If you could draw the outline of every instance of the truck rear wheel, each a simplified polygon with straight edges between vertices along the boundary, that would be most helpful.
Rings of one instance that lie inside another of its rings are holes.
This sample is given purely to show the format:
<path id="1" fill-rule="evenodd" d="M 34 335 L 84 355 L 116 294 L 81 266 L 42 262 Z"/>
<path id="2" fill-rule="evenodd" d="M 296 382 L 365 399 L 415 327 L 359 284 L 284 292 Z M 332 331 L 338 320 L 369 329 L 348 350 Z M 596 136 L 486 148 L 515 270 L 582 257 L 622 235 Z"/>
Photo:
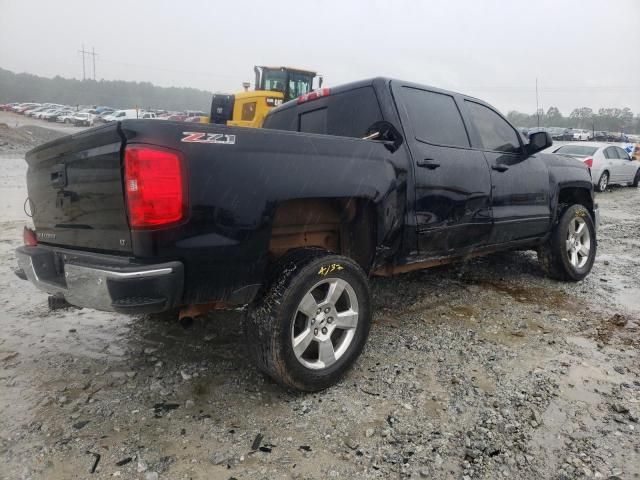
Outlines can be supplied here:
<path id="1" fill-rule="evenodd" d="M 314 249 L 300 249 L 289 254 L 275 267 L 265 291 L 250 309 L 245 324 L 245 334 L 250 352 L 259 368 L 283 386 L 302 391 L 316 391 L 324 389 L 336 383 L 359 357 L 368 336 L 371 320 L 371 297 L 367 277 L 361 268 L 349 258 Z"/>
<path id="2" fill-rule="evenodd" d="M 538 257 L 544 269 L 548 275 L 559 280 L 574 281 L 580 281 L 589 274 L 594 262 L 597 248 L 595 227 L 590 212 L 582 205 L 576 204 L 567 207 L 559 213 L 559 220 L 552 231 L 549 240 L 538 250 Z"/>

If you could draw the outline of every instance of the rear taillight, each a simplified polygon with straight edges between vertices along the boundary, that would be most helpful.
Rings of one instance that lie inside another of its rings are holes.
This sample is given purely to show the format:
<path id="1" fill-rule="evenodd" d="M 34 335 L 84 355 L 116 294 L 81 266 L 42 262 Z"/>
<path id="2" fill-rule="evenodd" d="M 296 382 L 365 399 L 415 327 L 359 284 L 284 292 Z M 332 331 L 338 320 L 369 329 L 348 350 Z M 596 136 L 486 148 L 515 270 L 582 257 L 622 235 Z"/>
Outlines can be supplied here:
<path id="1" fill-rule="evenodd" d="M 125 148 L 124 166 L 125 190 L 130 226 L 134 228 L 146 228 L 162 226 L 178 222 L 185 218 L 187 210 L 187 195 L 185 170 L 182 157 L 178 152 L 144 145 L 130 145 Z"/>
<path id="2" fill-rule="evenodd" d="M 310 92 L 306 94 L 302 95 L 297 98 L 297 104 L 301 104 L 313 100 L 330 95 L 330 88 L 325 87 L 325 88 L 318 89 Z"/>
<path id="3" fill-rule="evenodd" d="M 587 158 L 583 160 L 584 163 L 588 168 L 592 168 L 593 164 L 593 158 Z"/>
<path id="4" fill-rule="evenodd" d="M 36 232 L 30 228 L 29 229 L 26 225 L 23 230 L 23 242 L 25 246 L 37 246 L 38 243 L 37 238 Z"/>

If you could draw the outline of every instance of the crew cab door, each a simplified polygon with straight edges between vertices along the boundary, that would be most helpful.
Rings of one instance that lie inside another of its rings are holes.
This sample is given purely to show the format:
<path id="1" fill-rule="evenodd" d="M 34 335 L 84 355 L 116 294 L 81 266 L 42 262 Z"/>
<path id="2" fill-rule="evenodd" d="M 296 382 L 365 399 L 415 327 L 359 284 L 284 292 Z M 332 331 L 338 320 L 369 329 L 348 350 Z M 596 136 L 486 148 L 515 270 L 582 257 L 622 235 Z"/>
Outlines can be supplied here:
<path id="1" fill-rule="evenodd" d="M 632 161 L 627 151 L 619 147 L 615 147 L 620 163 L 621 176 L 620 181 L 623 182 L 632 182 L 635 176 L 637 168 L 637 164 Z"/>
<path id="2" fill-rule="evenodd" d="M 394 84 L 394 93 L 405 130 L 408 144 L 412 157 L 415 185 L 415 210 L 419 254 L 427 256 L 456 254 L 482 246 L 488 242 L 491 231 L 490 192 L 491 186 L 489 168 L 482 152 L 471 148 L 469 138 L 456 99 L 452 95 L 434 90 L 428 90 L 407 85 Z"/>
<path id="3" fill-rule="evenodd" d="M 491 170 L 492 195 L 491 203 L 494 225 L 489 244 L 497 244 L 544 235 L 548 230 L 551 217 L 549 195 L 549 176 L 547 164 L 536 155 L 526 155 L 520 134 L 500 115 L 487 106 L 471 100 L 464 99 L 465 111 L 469 120 L 472 145 L 482 150 Z"/>
<path id="4" fill-rule="evenodd" d="M 606 159 L 606 169 L 609 173 L 609 183 L 616 183 L 620 181 L 624 178 L 624 169 L 622 160 L 619 157 L 616 147 L 610 146 L 604 150 L 604 155 Z"/>

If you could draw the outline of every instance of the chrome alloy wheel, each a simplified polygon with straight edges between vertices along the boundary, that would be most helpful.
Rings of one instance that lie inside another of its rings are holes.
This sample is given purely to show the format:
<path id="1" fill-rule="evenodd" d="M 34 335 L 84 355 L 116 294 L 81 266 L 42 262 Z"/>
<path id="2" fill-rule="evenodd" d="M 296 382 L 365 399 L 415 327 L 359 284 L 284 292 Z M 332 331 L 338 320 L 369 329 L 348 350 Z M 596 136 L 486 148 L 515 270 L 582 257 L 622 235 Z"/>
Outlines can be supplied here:
<path id="1" fill-rule="evenodd" d="M 353 340 L 358 323 L 358 301 L 354 290 L 348 282 L 339 278 L 328 278 L 317 283 L 304 295 L 297 309 L 292 322 L 291 339 L 294 353 L 298 361 L 305 367 L 316 370 L 327 368 L 333 364 L 345 354 Z"/>
<path id="2" fill-rule="evenodd" d="M 589 229 L 585 221 L 582 217 L 576 217 L 570 222 L 567 234 L 566 248 L 571 265 L 577 269 L 582 268 L 588 261 L 591 248 L 591 237 Z"/>
<path id="3" fill-rule="evenodd" d="M 605 173 L 604 172 L 601 176 L 599 183 L 599 187 L 600 191 L 604 192 L 606 189 L 608 185 L 608 175 Z"/>

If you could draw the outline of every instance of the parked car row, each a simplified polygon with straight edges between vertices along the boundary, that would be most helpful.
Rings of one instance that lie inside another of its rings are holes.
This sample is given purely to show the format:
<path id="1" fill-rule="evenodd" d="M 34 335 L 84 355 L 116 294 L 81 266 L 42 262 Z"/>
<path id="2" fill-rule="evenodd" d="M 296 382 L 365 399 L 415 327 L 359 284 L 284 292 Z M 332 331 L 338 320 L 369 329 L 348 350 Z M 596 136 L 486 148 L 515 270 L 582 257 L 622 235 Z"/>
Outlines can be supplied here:
<path id="1" fill-rule="evenodd" d="M 188 110 L 180 112 L 172 112 L 165 110 L 120 109 L 104 106 L 71 106 L 52 103 L 40 103 L 30 102 L 22 103 L 15 102 L 0 105 L 0 110 L 11 111 L 47 121 L 84 126 L 92 126 L 98 123 L 104 123 L 129 119 L 157 119 L 186 122 L 207 123 L 209 118 L 204 112 L 195 110 Z"/>
<path id="2" fill-rule="evenodd" d="M 634 140 L 633 136 L 625 134 L 621 132 L 615 132 L 599 131 L 584 129 L 578 129 L 559 127 L 532 127 L 530 128 L 520 127 L 519 131 L 526 137 L 532 133 L 542 131 L 546 131 L 551 135 L 553 140 L 566 141 L 589 141 L 612 142 L 628 142 Z"/>

